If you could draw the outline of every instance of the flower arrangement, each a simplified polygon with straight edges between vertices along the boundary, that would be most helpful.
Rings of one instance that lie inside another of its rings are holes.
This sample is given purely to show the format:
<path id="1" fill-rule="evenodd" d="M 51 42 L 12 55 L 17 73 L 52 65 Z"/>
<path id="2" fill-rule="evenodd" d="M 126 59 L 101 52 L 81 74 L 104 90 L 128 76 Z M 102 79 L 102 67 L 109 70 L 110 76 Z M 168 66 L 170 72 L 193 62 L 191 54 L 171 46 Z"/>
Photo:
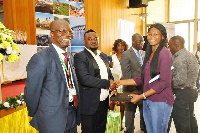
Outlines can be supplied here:
<path id="1" fill-rule="evenodd" d="M 11 62 L 15 62 L 19 59 L 20 51 L 17 45 L 18 44 L 16 44 L 13 42 L 12 31 L 8 29 L 6 29 L 6 28 L 0 21 L 0 61 L 2 61 L 4 56 L 6 57 L 5 60 Z"/>
<path id="2" fill-rule="evenodd" d="M 8 96 L 5 100 L 5 102 L 0 104 L 0 110 L 7 109 L 8 110 L 10 108 L 15 108 L 15 110 L 18 106 L 22 106 L 24 102 L 24 95 L 22 92 L 21 94 L 15 97 L 12 96 L 8 98 Z"/>

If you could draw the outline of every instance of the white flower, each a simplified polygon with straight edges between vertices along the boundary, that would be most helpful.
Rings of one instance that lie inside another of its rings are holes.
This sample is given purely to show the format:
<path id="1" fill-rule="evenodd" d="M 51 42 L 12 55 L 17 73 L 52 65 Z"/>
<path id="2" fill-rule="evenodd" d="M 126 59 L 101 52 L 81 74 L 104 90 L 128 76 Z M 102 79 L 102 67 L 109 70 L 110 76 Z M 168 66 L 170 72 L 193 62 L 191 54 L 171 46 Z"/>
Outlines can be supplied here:
<path id="1" fill-rule="evenodd" d="M 3 105 L 8 108 L 10 107 L 10 106 L 8 102 L 4 102 L 4 104 Z"/>
<path id="2" fill-rule="evenodd" d="M 13 50 L 12 51 L 12 47 L 7 47 L 6 49 L 6 53 L 9 54 L 11 54 Z"/>
<path id="3" fill-rule="evenodd" d="M 0 55 L 0 61 L 2 61 L 4 56 L 5 56 L 5 60 L 10 62 L 14 62 L 18 60 L 19 56 L 20 52 L 19 54 L 20 51 L 17 45 L 13 42 L 13 39 L 11 33 L 12 32 L 14 31 L 7 29 L 6 28 L 0 21 L 0 50 L 1 48 Z"/>
<path id="4" fill-rule="evenodd" d="M 17 99 L 17 103 L 20 104 L 23 102 L 19 100 L 18 101 Z"/>
<path id="5" fill-rule="evenodd" d="M 12 50 L 11 54 L 12 53 L 17 54 L 17 51 L 16 50 Z"/>
<path id="6" fill-rule="evenodd" d="M 9 35 L 2 33 L 3 37 L 6 38 L 9 36 Z"/>
<path id="7" fill-rule="evenodd" d="M 24 93 L 20 93 L 20 95 L 24 95 Z"/>

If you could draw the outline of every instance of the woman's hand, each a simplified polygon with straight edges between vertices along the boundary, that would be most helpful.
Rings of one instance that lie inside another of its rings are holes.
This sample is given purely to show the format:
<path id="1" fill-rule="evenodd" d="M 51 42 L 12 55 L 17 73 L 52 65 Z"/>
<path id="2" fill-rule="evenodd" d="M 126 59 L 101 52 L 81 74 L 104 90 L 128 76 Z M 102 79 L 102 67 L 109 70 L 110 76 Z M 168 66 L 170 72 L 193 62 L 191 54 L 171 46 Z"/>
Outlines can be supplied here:
<path id="1" fill-rule="evenodd" d="M 121 80 L 117 80 L 112 83 L 116 85 L 116 89 L 117 88 L 121 85 Z"/>
<path id="2" fill-rule="evenodd" d="M 121 80 L 117 80 L 113 82 L 117 85 L 118 88 L 120 85 L 137 85 L 135 81 L 132 79 L 125 79 Z"/>
<path id="3" fill-rule="evenodd" d="M 127 95 L 131 97 L 131 102 L 135 104 L 139 101 L 143 99 L 143 96 L 142 95 L 132 94 Z"/>

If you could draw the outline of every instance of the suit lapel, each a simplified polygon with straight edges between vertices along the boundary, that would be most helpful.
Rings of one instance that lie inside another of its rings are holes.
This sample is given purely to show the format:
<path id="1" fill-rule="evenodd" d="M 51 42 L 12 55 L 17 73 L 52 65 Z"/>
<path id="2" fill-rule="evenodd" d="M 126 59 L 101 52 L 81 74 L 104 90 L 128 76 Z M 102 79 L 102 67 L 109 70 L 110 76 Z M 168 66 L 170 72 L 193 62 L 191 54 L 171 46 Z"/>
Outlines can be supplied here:
<path id="1" fill-rule="evenodd" d="M 136 57 L 137 57 L 136 53 L 134 51 L 131 46 L 129 50 L 131 55 L 131 56 Z M 139 61 L 138 60 L 138 62 L 139 62 Z"/>
<path id="2" fill-rule="evenodd" d="M 98 78 L 101 78 L 100 74 L 100 70 L 98 65 L 96 61 L 90 52 L 88 52 L 85 48 L 84 51 L 92 63 L 94 68 L 94 72 L 95 72 L 94 76 Z"/>
<path id="3" fill-rule="evenodd" d="M 60 59 L 58 55 L 58 54 L 53 46 L 54 45 L 50 45 L 49 47 L 52 54 L 52 56 L 55 61 L 59 71 L 63 79 L 66 80 L 63 69 L 61 64 Z M 66 84 L 67 84 L 67 83 L 66 82 Z"/>
<path id="4" fill-rule="evenodd" d="M 107 68 L 107 72 L 109 75 L 109 65 L 107 61 L 103 55 L 101 53 L 100 56 Z M 109 77 L 108 78 L 109 80 Z"/>
<path id="5" fill-rule="evenodd" d="M 137 63 L 137 65 L 141 66 L 138 59 L 136 54 L 134 50 L 133 50 L 131 46 L 129 50 L 130 52 L 132 58 L 133 56 L 133 61 L 138 60 L 134 63 Z"/>

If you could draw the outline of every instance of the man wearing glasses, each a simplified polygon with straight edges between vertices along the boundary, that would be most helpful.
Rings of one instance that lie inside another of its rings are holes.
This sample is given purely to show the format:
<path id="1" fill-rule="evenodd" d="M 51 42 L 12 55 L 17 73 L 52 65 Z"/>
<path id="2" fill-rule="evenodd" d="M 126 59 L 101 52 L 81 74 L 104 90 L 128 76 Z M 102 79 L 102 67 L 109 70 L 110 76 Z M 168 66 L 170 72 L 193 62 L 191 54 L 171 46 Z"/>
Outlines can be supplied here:
<path id="1" fill-rule="evenodd" d="M 42 51 L 37 53 L 32 57 L 27 66 L 27 76 L 25 90 L 25 100 L 28 110 L 28 115 L 34 118 L 30 122 L 31 126 L 32 126 L 42 133 L 77 133 L 77 124 L 79 124 L 79 106 L 78 108 L 79 90 L 78 85 L 74 70 L 72 68 L 71 60 L 68 59 L 67 48 L 70 44 L 73 37 L 73 33 L 68 22 L 63 19 L 59 19 L 52 22 L 50 26 L 50 33 L 52 40 L 52 44 L 47 48 Z"/>

